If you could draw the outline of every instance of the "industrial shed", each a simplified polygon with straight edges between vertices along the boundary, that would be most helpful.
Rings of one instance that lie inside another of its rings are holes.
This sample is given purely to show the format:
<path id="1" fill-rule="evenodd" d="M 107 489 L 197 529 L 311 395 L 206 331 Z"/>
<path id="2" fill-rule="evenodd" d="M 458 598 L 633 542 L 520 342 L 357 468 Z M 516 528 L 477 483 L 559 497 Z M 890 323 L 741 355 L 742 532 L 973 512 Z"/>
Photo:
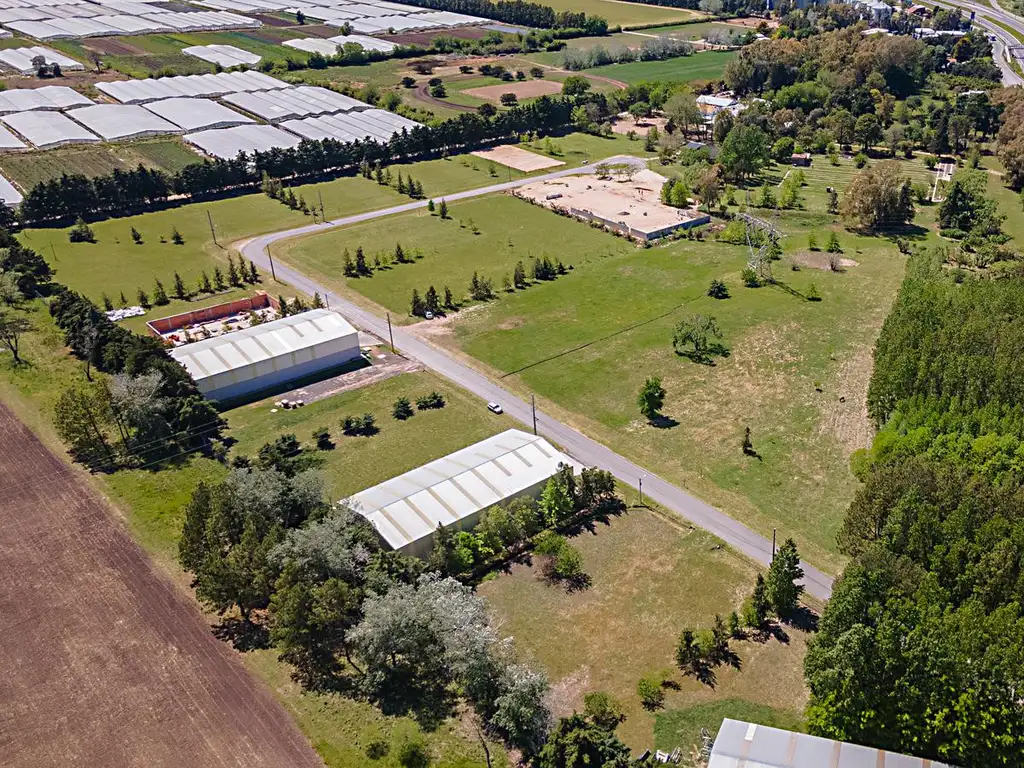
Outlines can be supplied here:
<path id="1" fill-rule="evenodd" d="M 181 53 L 226 67 L 230 67 L 242 65 L 254 65 L 259 63 L 263 57 L 233 46 L 227 45 L 212 44 L 203 46 L 191 46 L 182 49 Z"/>
<path id="2" fill-rule="evenodd" d="M 577 464 L 543 438 L 515 429 L 510 429 L 358 493 L 349 500 L 358 511 L 374 525 L 383 542 L 390 548 L 411 556 L 426 557 L 432 549 L 434 536 L 439 526 L 468 530 L 478 524 L 482 511 L 521 495 L 537 496 L 562 464 L 578 468 Z"/>
<path id="3" fill-rule="evenodd" d="M 712 747 L 708 768 L 951 768 L 946 764 L 862 746 L 725 718 Z"/>
<path id="4" fill-rule="evenodd" d="M 223 159 L 233 159 L 241 152 L 250 153 L 258 151 L 264 152 L 276 148 L 286 149 L 298 146 L 301 140 L 297 137 L 273 126 L 252 124 L 230 128 L 209 130 L 186 134 L 183 140 L 211 156 Z"/>
<path id="5" fill-rule="evenodd" d="M 341 366 L 360 357 L 358 331 L 338 314 L 326 309 L 316 309 L 178 347 L 170 351 L 171 356 L 186 368 L 203 394 L 214 400 L 232 400 Z"/>
<path id="6" fill-rule="evenodd" d="M 45 86 L 40 88 L 28 89 L 14 89 L 0 92 L 0 114 L 7 114 L 17 112 L 39 110 L 48 110 L 55 111 L 73 107 L 93 105 L 93 101 L 81 94 L 66 86 Z"/>
<path id="7" fill-rule="evenodd" d="M 0 116 L 0 120 L 36 147 L 43 149 L 78 143 L 99 143 L 100 139 L 80 125 L 59 112 L 45 111 L 27 111 Z"/>
<path id="8" fill-rule="evenodd" d="M 47 64 L 57 64 L 65 71 L 84 70 L 83 64 L 51 49 L 41 46 L 14 48 L 0 50 L 0 64 L 10 68 L 21 74 L 27 75 L 35 74 L 36 68 L 31 61 L 38 56 L 43 56 Z"/>
<path id="9" fill-rule="evenodd" d="M 205 99 L 178 98 L 149 102 L 144 105 L 145 109 L 186 131 L 194 131 L 223 128 L 254 123 L 252 119 L 226 107 L 217 102 Z"/>
<path id="10" fill-rule="evenodd" d="M 140 106 L 115 104 L 99 104 L 70 110 L 66 114 L 107 141 L 141 138 L 151 136 L 178 133 L 181 129 L 176 125 L 165 120 Z"/>
<path id="11" fill-rule="evenodd" d="M 270 92 L 254 92 L 229 94 L 223 97 L 224 101 L 273 124 L 282 120 L 364 109 L 370 109 L 370 105 L 353 98 L 335 92 L 328 89 L 314 86 L 301 86 Z"/>
<path id="12" fill-rule="evenodd" d="M 179 97 L 216 97 L 231 93 L 271 90 L 289 88 L 289 84 L 260 72 L 252 71 L 237 72 L 131 80 L 97 83 L 96 88 L 117 101 L 123 103 L 137 104 L 155 100 Z"/>

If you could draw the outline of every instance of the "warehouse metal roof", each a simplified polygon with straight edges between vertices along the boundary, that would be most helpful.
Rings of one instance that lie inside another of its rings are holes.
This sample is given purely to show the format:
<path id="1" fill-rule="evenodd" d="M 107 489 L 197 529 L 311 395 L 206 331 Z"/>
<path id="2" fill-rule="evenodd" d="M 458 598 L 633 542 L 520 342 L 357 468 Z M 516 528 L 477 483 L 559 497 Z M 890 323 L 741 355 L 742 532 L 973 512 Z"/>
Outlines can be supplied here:
<path id="1" fill-rule="evenodd" d="M 37 110 L 59 110 L 71 107 L 93 105 L 93 101 L 81 94 L 66 86 L 45 86 L 40 88 L 28 89 L 16 89 L 0 92 L 0 114 Z"/>
<path id="2" fill-rule="evenodd" d="M 76 143 L 96 143 L 101 140 L 88 130 L 59 112 L 37 110 L 16 113 L 0 116 L 1 121 L 38 148 L 47 148 Z"/>
<path id="3" fill-rule="evenodd" d="M 178 347 L 170 351 L 171 356 L 184 366 L 197 381 L 215 375 L 332 342 L 358 333 L 341 315 L 326 309 L 316 309 Z"/>
<path id="4" fill-rule="evenodd" d="M 555 474 L 560 464 L 577 465 L 543 438 L 513 428 L 355 494 L 349 501 L 365 517 L 372 522 L 383 539 L 395 550 L 434 534 L 439 526 L 448 526 L 491 506 L 525 492 Z"/>
<path id="5" fill-rule="evenodd" d="M 69 110 L 66 114 L 106 140 L 115 140 L 181 132 L 180 127 L 165 120 L 140 106 L 117 104 L 96 104 L 96 105 Z"/>
<path id="6" fill-rule="evenodd" d="M 63 70 L 70 71 L 85 69 L 83 64 L 49 48 L 41 46 L 31 46 L 33 47 L 11 48 L 0 51 L 0 63 L 22 74 L 33 74 L 37 71 L 31 60 L 42 55 L 48 64 L 58 63 Z M 48 86 L 48 88 L 57 88 L 57 86 Z M 71 90 L 69 87 L 64 90 Z"/>
<path id="7" fill-rule="evenodd" d="M 862 746 L 725 718 L 715 740 L 707 768 L 951 768 L 942 763 Z"/>
<path id="8" fill-rule="evenodd" d="M 150 102 L 143 105 L 145 109 L 186 131 L 221 128 L 254 123 L 252 119 L 211 100 L 186 98 L 174 98 Z"/>
<path id="9" fill-rule="evenodd" d="M 290 88 L 289 84 L 260 72 L 252 71 L 237 72 L 118 81 L 98 83 L 96 88 L 121 103 L 143 103 L 149 101 L 178 97 L 214 97 L 232 93 Z"/>
<path id="10" fill-rule="evenodd" d="M 314 86 L 300 86 L 271 92 L 232 93 L 224 96 L 223 100 L 269 122 L 277 122 L 281 120 L 372 108 L 368 104 L 328 89 Z"/>
<path id="11" fill-rule="evenodd" d="M 253 65 L 258 64 L 262 57 L 231 45 L 212 44 L 203 46 L 191 46 L 182 49 L 182 53 L 213 63 L 226 67 L 242 65 Z"/>
<path id="12" fill-rule="evenodd" d="M 234 159 L 241 151 L 248 154 L 258 151 L 264 152 L 276 148 L 292 148 L 298 146 L 302 139 L 273 126 L 253 124 L 221 129 L 215 129 L 186 134 L 184 140 L 212 156 L 224 159 Z"/>

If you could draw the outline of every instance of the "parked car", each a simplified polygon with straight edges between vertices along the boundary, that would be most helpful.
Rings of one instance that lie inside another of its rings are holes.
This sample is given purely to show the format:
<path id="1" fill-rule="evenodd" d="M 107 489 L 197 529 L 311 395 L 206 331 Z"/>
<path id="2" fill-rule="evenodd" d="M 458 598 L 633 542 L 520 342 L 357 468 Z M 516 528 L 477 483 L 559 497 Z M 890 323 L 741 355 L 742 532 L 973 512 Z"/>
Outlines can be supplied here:
<path id="1" fill-rule="evenodd" d="M 503 408 L 498 403 L 494 402 L 489 402 L 486 407 L 492 412 L 496 414 L 503 414 Z"/>

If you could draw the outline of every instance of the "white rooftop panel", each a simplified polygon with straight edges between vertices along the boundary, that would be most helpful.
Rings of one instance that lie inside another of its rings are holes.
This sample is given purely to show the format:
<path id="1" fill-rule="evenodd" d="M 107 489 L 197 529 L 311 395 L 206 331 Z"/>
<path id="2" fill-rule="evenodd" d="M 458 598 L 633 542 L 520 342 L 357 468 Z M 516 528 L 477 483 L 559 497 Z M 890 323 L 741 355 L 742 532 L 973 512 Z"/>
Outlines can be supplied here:
<path id="1" fill-rule="evenodd" d="M 39 20 L 49 18 L 51 15 L 39 8 L 15 8 L 13 9 L 4 9 L 0 10 L 0 23 L 7 23 L 16 21 L 31 20 Z"/>
<path id="2" fill-rule="evenodd" d="M 227 94 L 223 100 L 271 123 L 284 120 L 324 114 L 343 112 L 371 108 L 368 104 L 324 88 L 312 86 L 301 86 L 292 88 L 270 92 L 255 92 Z"/>
<path id="3" fill-rule="evenodd" d="M 209 130 L 184 135 L 184 140 L 210 155 L 224 159 L 234 159 L 240 152 L 251 153 L 257 151 L 264 152 L 274 148 L 292 148 L 298 145 L 301 141 L 298 137 L 268 125 L 245 125 L 231 128 Z"/>
<path id="4" fill-rule="evenodd" d="M 261 56 L 243 50 L 233 46 L 225 45 L 208 45 L 204 46 L 191 46 L 182 49 L 182 53 L 227 67 L 242 65 L 255 65 L 261 60 Z"/>
<path id="5" fill-rule="evenodd" d="M 66 114 L 85 126 L 108 141 L 181 132 L 180 128 L 156 115 L 140 106 L 115 104 L 99 104 L 70 110 Z"/>
<path id="6" fill-rule="evenodd" d="M 26 149 L 27 145 L 12 133 L 4 127 L 0 126 L 0 150 L 17 150 Z"/>
<path id="7" fill-rule="evenodd" d="M 3 204 L 9 207 L 14 207 L 22 203 L 23 197 L 19 191 L 15 188 L 11 182 L 0 175 L 0 200 L 2 200 Z"/>
<path id="8" fill-rule="evenodd" d="M 282 43 L 284 46 L 311 53 L 319 53 L 325 56 L 332 56 L 336 54 L 338 50 L 339 44 L 330 40 L 319 38 L 301 38 L 299 39 L 287 40 Z"/>
<path id="9" fill-rule="evenodd" d="M 226 107 L 215 101 L 205 99 L 173 98 L 164 100 L 149 102 L 143 106 L 147 110 L 187 131 L 194 131 L 206 129 L 221 128 L 253 123 L 252 119 Z"/>
<path id="10" fill-rule="evenodd" d="M 41 148 L 47 148 L 76 143 L 98 143 L 100 139 L 80 125 L 59 112 L 45 111 L 28 111 L 0 116 L 0 120 L 35 146 Z"/>
<path id="11" fill-rule="evenodd" d="M 290 87 L 287 83 L 260 72 L 245 71 L 238 72 L 119 81 L 98 83 L 96 88 L 121 103 L 141 103 L 154 100 L 181 97 L 213 97 L 236 92 L 283 89 Z"/>
<path id="12" fill-rule="evenodd" d="M 4 24 L 7 28 L 26 36 L 40 40 L 63 39 L 70 39 L 77 36 L 67 31 L 59 28 L 47 22 L 39 21 L 14 21 Z"/>
<path id="13" fill-rule="evenodd" d="M 45 86 L 40 88 L 30 89 L 16 89 L 0 92 L 0 114 L 36 110 L 58 110 L 70 107 L 94 104 L 91 100 L 66 86 Z"/>
<path id="14" fill-rule="evenodd" d="M 559 464 L 576 465 L 571 459 L 556 450 L 544 438 L 511 429 L 355 494 L 350 500 L 361 513 L 374 524 L 381 537 L 394 549 L 399 549 L 432 535 L 440 524 L 447 525 L 471 516 L 496 503 L 533 489 L 555 473 Z M 510 474 L 505 470 L 513 466 Z"/>
<path id="15" fill-rule="evenodd" d="M 327 39 L 340 45 L 348 43 L 355 43 L 361 46 L 366 50 L 377 50 L 385 52 L 393 51 L 397 46 L 393 42 L 358 34 L 352 34 L 350 35 L 340 35 L 328 38 Z"/>

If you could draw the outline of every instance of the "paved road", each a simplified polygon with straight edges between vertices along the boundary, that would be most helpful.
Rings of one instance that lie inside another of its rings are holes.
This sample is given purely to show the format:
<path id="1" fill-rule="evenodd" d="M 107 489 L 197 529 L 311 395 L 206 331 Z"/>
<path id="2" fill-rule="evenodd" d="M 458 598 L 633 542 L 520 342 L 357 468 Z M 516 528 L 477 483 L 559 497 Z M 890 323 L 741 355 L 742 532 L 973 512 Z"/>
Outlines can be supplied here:
<path id="1" fill-rule="evenodd" d="M 711 532 L 742 553 L 764 565 L 771 561 L 772 543 L 718 510 L 550 416 L 537 411 L 537 432 L 557 443 L 582 464 L 609 470 L 622 482 L 637 489 L 642 480 L 644 495 L 694 524 Z M 393 329 L 395 348 L 486 401 L 499 402 L 511 418 L 532 427 L 531 406 L 477 371 L 451 357 L 448 353 L 424 342 L 399 327 Z M 388 339 L 388 326 L 386 320 L 330 291 L 327 287 L 279 262 L 274 262 L 277 277 L 309 295 L 318 292 L 353 324 L 383 339 Z M 333 220 L 325 224 L 309 225 L 256 238 L 241 245 L 242 256 L 269 270 L 268 247 L 281 240 L 426 207 L 424 200 Z M 444 198 L 451 202 L 507 190 L 540 180 L 593 171 L 595 166 L 591 165 L 449 195 Z M 832 578 L 805 562 L 805 589 L 816 598 L 826 599 L 831 595 Z M 635 158 L 620 156 L 602 162 L 643 163 Z"/>
<path id="2" fill-rule="evenodd" d="M 949 8 L 976 12 L 974 24 L 984 29 L 997 38 L 993 42 L 993 58 L 1002 75 L 1002 85 L 1007 86 L 1024 86 L 1024 79 L 1013 70 L 1008 63 L 1009 56 L 1008 47 L 1019 43 L 1010 33 L 989 19 L 997 19 L 1024 33 L 1024 20 L 1002 10 L 971 3 L 940 2 L 936 4 Z M 989 18 L 984 18 L 983 13 Z"/>

